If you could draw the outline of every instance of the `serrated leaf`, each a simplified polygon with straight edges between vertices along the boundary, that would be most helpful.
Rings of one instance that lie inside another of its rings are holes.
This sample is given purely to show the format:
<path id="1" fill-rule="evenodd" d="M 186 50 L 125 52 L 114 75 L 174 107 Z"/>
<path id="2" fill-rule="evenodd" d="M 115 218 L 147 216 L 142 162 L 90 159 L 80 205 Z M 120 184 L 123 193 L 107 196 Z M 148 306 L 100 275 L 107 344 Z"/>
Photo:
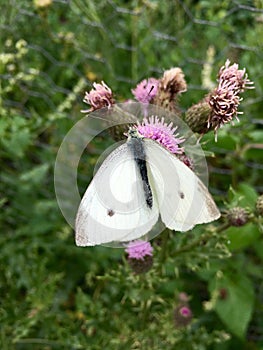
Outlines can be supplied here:
<path id="1" fill-rule="evenodd" d="M 214 309 L 222 321 L 234 335 L 240 338 L 244 338 L 245 336 L 248 324 L 251 318 L 254 302 L 254 292 L 252 284 L 250 280 L 240 272 L 232 275 L 224 275 L 212 281 L 210 285 L 212 295 L 218 295 L 220 290 L 224 289 L 226 294 L 224 298 L 218 297 L 214 305 Z"/>
<path id="2" fill-rule="evenodd" d="M 240 206 L 244 208 L 248 207 L 254 210 L 256 201 L 258 197 L 258 195 L 254 188 L 247 184 L 243 183 L 242 183 L 238 186 L 237 190 L 233 190 L 233 188 L 230 188 L 228 195 L 229 201 L 231 201 L 231 207 L 238 206 Z"/>
<path id="3" fill-rule="evenodd" d="M 241 201 L 241 206 L 248 206 L 253 208 L 254 209 L 255 204 L 258 197 L 258 195 L 254 188 L 247 184 L 243 183 L 239 185 L 238 190 L 239 193 L 244 196 L 242 200 Z"/>

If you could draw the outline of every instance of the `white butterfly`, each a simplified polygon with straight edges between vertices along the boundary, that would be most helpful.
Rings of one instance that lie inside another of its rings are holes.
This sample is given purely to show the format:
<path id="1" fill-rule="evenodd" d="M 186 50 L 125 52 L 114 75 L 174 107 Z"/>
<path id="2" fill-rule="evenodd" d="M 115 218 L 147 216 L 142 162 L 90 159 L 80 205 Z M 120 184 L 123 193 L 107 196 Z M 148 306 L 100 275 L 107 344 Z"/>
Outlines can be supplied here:
<path id="1" fill-rule="evenodd" d="M 128 140 L 112 152 L 105 160 L 92 180 L 83 197 L 78 210 L 75 227 L 76 233 L 76 245 L 81 246 L 91 246 L 116 242 L 126 242 L 140 238 L 152 230 L 159 219 L 169 228 L 176 231 L 187 231 L 191 229 L 197 224 L 207 223 L 220 218 L 220 213 L 206 187 L 193 171 L 182 162 L 173 154 L 156 142 L 140 135 L 136 129 L 131 128 L 128 133 Z"/>

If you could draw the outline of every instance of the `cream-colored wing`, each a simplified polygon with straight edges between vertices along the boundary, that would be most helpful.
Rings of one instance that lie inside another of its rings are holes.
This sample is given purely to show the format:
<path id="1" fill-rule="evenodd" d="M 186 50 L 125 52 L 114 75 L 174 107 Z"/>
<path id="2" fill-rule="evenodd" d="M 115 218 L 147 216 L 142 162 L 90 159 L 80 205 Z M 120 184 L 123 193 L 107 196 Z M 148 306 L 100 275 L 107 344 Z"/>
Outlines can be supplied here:
<path id="1" fill-rule="evenodd" d="M 176 157 L 160 145 L 152 140 L 144 139 L 146 154 L 151 186 L 155 190 L 157 197 L 159 209 L 162 221 L 169 228 L 178 231 L 188 231 L 197 224 L 207 223 L 215 220 L 220 217 L 220 213 L 212 197 L 206 187 L 193 171 Z"/>
<path id="2" fill-rule="evenodd" d="M 112 152 L 106 159 L 101 166 L 88 187 L 83 197 L 78 210 L 75 227 L 76 235 L 76 244 L 79 246 L 90 246 L 110 243 L 113 242 L 124 242 L 140 238 L 150 231 L 158 219 L 159 213 L 155 196 L 151 208 L 146 203 L 142 180 L 136 163 L 132 154 L 127 144 L 123 144 Z"/>

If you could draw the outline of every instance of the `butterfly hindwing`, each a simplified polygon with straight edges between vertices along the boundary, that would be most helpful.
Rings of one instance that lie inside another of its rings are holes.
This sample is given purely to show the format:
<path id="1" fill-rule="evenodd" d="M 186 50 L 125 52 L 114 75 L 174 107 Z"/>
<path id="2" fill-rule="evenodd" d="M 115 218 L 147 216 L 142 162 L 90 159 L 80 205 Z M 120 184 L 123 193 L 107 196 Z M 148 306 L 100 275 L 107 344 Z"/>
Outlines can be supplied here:
<path id="1" fill-rule="evenodd" d="M 151 177 L 151 183 L 157 194 L 158 205 L 162 221 L 169 228 L 178 231 L 185 231 L 189 230 L 197 224 L 210 222 L 220 217 L 220 214 L 210 194 L 205 186 L 195 173 L 174 155 L 152 140 L 144 139 L 145 146 Z"/>

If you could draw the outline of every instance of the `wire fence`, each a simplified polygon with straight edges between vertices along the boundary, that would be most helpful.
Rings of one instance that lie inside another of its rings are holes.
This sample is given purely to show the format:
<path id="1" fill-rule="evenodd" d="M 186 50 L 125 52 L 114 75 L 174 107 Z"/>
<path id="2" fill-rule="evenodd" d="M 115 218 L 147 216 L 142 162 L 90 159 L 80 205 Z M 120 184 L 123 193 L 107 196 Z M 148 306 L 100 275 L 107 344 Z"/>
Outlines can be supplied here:
<path id="1" fill-rule="evenodd" d="M 244 121 L 254 124 L 254 128 L 262 128 L 262 119 L 259 111 L 263 98 L 262 90 L 263 82 L 262 56 L 263 10 L 261 1 L 223 1 L 219 5 L 202 2 L 198 5 L 191 1 L 151 2 L 147 0 L 127 2 L 123 1 L 102 0 L 98 2 L 78 0 L 67 1 L 57 0 L 13 1 L 10 5 L 2 0 L 1 11 L 2 51 L 16 56 L 5 64 L 9 59 L 2 54 L 2 61 L 4 68 L 1 73 L 2 91 L 12 80 L 17 89 L 3 94 L 5 106 L 16 110 L 29 117 L 36 113 L 42 116 L 43 112 L 54 120 L 63 113 L 74 119 L 79 119 L 84 89 L 88 90 L 93 81 L 104 80 L 111 86 L 118 100 L 122 101 L 132 96 L 130 90 L 143 78 L 151 76 L 159 77 L 165 69 L 179 65 L 184 71 L 188 85 L 188 91 L 181 99 L 181 108 L 185 110 L 200 99 L 208 92 L 207 88 L 216 80 L 217 71 L 228 57 L 233 62 L 239 62 L 240 67 L 247 67 L 250 79 L 255 82 L 255 90 L 246 94 L 241 107 L 245 114 Z M 221 173 L 220 182 L 231 183 L 232 170 L 211 164 L 210 172 L 216 174 Z M 245 161 L 247 166 L 259 179 L 263 174 L 263 165 L 254 157 Z M 212 150 L 223 157 L 231 152 L 220 142 Z M 263 185 L 257 180 L 255 184 L 258 191 L 263 192 Z M 211 190 L 216 193 L 221 191 L 215 187 Z M 19 45 L 24 47 L 24 52 L 18 49 Z"/>
<path id="2" fill-rule="evenodd" d="M 67 96 L 80 78 L 86 77 L 87 86 L 93 80 L 106 79 L 121 97 L 126 97 L 138 80 L 153 74 L 157 75 L 173 65 L 179 65 L 185 71 L 189 90 L 197 90 L 201 96 L 206 90 L 201 81 L 202 66 L 207 62 L 207 51 L 211 45 L 214 50 L 212 61 L 212 74 L 211 79 L 215 79 L 217 70 L 227 57 L 247 66 L 251 79 L 255 81 L 256 89 L 255 94 L 250 94 L 244 105 L 249 106 L 262 102 L 261 86 L 262 74 L 261 66 L 262 54 L 262 41 L 257 33 L 262 31 L 263 11 L 261 2 L 251 1 L 240 1 L 224 2 L 218 6 L 205 5 L 193 7 L 192 2 L 179 0 L 161 5 L 157 2 L 141 1 L 126 3 L 122 1 L 102 1 L 96 2 L 79 0 L 67 1 L 13 1 L 11 5 L 2 0 L 1 23 L 3 50 L 7 49 L 5 44 L 6 40 L 12 38 L 9 49 L 14 50 L 15 43 L 22 38 L 26 41 L 28 63 L 25 68 L 38 68 L 39 76 L 34 82 L 34 89 L 27 89 L 28 98 L 24 107 L 34 104 L 36 99 L 43 100 L 48 108 L 53 109 L 57 107 L 59 100 L 56 95 Z M 9 104 L 16 107 L 22 101 L 9 100 Z M 9 80 L 13 73 L 1 75 L 2 80 Z M 39 5 L 50 2 L 50 6 L 43 7 Z M 189 93 L 186 100 L 193 102 Z M 258 67 L 252 67 L 256 62 Z M 193 94 L 195 100 L 197 94 Z"/>
<path id="3" fill-rule="evenodd" d="M 188 83 L 188 92 L 180 99 L 180 107 L 185 110 L 204 96 L 208 91 L 209 84 L 215 82 L 218 70 L 228 57 L 232 62 L 238 62 L 241 68 L 246 67 L 250 78 L 255 84 L 255 90 L 246 92 L 242 104 L 243 116 L 240 124 L 233 129 L 237 135 L 240 131 L 246 138 L 246 129 L 262 130 L 263 72 L 263 3 L 259 0 L 241 0 L 214 2 L 186 0 L 166 1 L 162 2 L 145 0 L 126 1 L 122 0 L 74 0 L 70 1 L 62 0 L 14 0 L 8 1 L 0 0 L 1 8 L 0 20 L 1 42 L 0 64 L 1 96 L 0 105 L 10 111 L 33 119 L 37 116 L 54 123 L 63 116 L 75 121 L 82 117 L 79 111 L 83 108 L 82 98 L 93 82 L 103 80 L 112 88 L 118 101 L 132 97 L 130 90 L 142 79 L 151 76 L 160 77 L 165 69 L 175 66 L 180 66 L 184 72 Z M 231 180 L 233 167 L 228 166 L 227 162 L 219 163 L 212 160 L 210 164 L 210 172 L 214 178 L 212 192 L 219 193 L 226 191 Z M 244 160 L 253 183 L 258 193 L 263 192 L 262 179 L 263 175 L 262 148 L 260 153 L 253 153 Z M 230 153 L 234 154 L 235 150 L 219 142 L 211 150 L 224 159 Z M 251 336 L 262 339 L 262 333 L 254 326 Z M 246 141 L 257 145 L 261 139 L 256 139 Z M 41 139 L 40 143 L 42 148 L 46 141 Z M 226 185 L 217 186 L 220 181 Z"/>

